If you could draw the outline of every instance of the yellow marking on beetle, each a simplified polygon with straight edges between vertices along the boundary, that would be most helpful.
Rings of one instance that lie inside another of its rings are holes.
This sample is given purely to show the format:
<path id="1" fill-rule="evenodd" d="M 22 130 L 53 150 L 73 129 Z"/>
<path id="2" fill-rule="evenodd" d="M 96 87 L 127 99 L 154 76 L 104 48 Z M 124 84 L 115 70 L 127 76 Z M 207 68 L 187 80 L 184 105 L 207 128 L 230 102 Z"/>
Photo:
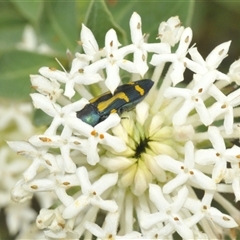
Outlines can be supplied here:
<path id="1" fill-rule="evenodd" d="M 130 82 L 125 85 L 135 85 L 137 83 L 133 82 Z"/>
<path id="2" fill-rule="evenodd" d="M 119 99 L 121 99 L 125 100 L 126 103 L 130 101 L 128 97 L 124 92 L 119 92 L 121 93 L 118 93 L 114 95 L 109 99 L 105 101 L 99 103 L 97 106 L 98 111 L 101 112 L 103 111 L 110 105 L 115 101 Z"/>
<path id="3" fill-rule="evenodd" d="M 111 92 L 109 91 L 107 92 L 106 92 L 100 95 L 95 97 L 90 100 L 89 99 L 89 103 L 93 103 L 103 96 L 108 94 Z"/>
<path id="4" fill-rule="evenodd" d="M 115 109 L 113 109 L 109 112 L 112 113 L 116 113 L 118 111 Z"/>
<path id="5" fill-rule="evenodd" d="M 145 92 L 145 90 L 138 85 L 136 85 L 135 88 L 136 91 L 139 92 L 140 95 L 143 96 Z"/>

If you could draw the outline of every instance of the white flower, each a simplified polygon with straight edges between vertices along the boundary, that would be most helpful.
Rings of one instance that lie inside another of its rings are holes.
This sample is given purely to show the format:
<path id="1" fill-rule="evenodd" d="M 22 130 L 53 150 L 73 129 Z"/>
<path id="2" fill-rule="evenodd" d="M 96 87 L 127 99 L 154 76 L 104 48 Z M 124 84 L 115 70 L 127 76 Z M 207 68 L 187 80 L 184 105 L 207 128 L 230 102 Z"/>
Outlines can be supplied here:
<path id="1" fill-rule="evenodd" d="M 160 187 L 158 185 L 150 184 L 149 192 L 151 201 L 153 202 L 158 211 L 158 212 L 149 215 L 142 219 L 141 224 L 143 228 L 149 228 L 154 225 L 160 222 L 166 222 L 165 226 L 157 233 L 163 238 L 167 236 L 176 230 L 181 237 L 187 239 L 193 239 L 193 234 L 191 229 L 187 225 L 184 221 L 181 216 L 178 212 L 180 211 L 184 204 L 187 198 L 188 192 L 187 188 L 185 187 L 178 191 L 178 195 L 174 201 L 171 204 L 165 199 Z"/>
<path id="2" fill-rule="evenodd" d="M 215 223 L 223 227 L 232 228 L 239 226 L 237 224 L 232 217 L 222 213 L 217 209 L 213 207 L 210 207 L 211 202 L 213 197 L 213 192 L 209 191 L 210 192 L 207 191 L 202 199 L 202 201 L 194 200 L 190 198 L 187 199 L 184 205 L 184 207 L 188 208 L 191 212 L 195 213 L 192 219 L 193 221 L 198 222 L 205 217 L 210 221 Z"/>
<path id="3" fill-rule="evenodd" d="M 18 192 L 16 187 L 14 188 L 15 192 L 11 193 L 15 197 L 14 200 L 17 201 L 22 202 L 26 200 L 27 197 L 26 193 L 33 193 L 51 191 L 55 193 L 58 198 L 65 206 L 69 205 L 72 201 L 72 197 L 69 196 L 66 191 L 70 188 L 79 185 L 79 182 L 75 174 L 64 174 L 61 172 L 50 174 L 46 171 L 39 174 L 38 174 L 32 179 L 28 181 L 24 181 L 20 180 L 17 184 L 25 191 L 20 192 L 20 187 Z M 62 161 L 62 158 L 58 160 Z"/>
<path id="4" fill-rule="evenodd" d="M 190 47 L 193 34 L 192 29 L 181 27 L 179 17 L 173 17 L 159 25 L 158 36 L 162 42 L 148 43 L 142 31 L 141 17 L 135 11 L 130 18 L 131 44 L 123 46 L 119 43 L 116 31 L 112 29 L 106 32 L 104 49 L 100 49 L 97 40 L 89 28 L 83 25 L 80 38 L 84 53 L 75 53 L 69 72 L 51 68 L 43 67 L 39 70 L 41 75 L 31 75 L 32 86 L 39 92 L 31 94 L 33 105 L 52 117 L 52 121 L 46 130 L 32 134 L 28 141 L 8 141 L 9 146 L 19 155 L 32 161 L 23 173 L 23 179 L 17 180 L 12 192 L 12 199 L 18 202 L 24 202 L 36 196 L 40 210 L 36 224 L 44 233 L 46 238 L 55 239 L 173 239 L 178 235 L 184 239 L 223 239 L 228 232 L 235 234 L 235 229 L 240 222 L 240 213 L 234 202 L 225 197 L 222 193 L 234 194 L 237 202 L 240 198 L 240 148 L 237 143 L 240 135 L 239 113 L 240 92 L 237 88 L 239 76 L 239 60 L 231 65 L 227 74 L 219 70 L 219 66 L 227 56 L 231 41 L 217 45 L 204 60 L 196 47 Z M 125 92 L 125 85 L 121 86 L 118 94 L 113 93 L 120 83 L 122 76 L 134 80 L 145 76 L 155 82 L 150 90 L 135 83 Z M 8 111 L 4 108 L 0 125 L 0 129 L 11 126 L 8 121 L 13 119 L 25 128 L 29 121 L 19 120 L 12 106 Z M 12 178 L 5 172 L 5 168 L 11 173 L 16 173 L 10 169 L 21 164 L 7 165 L 4 159 L 2 173 L 10 183 Z M 119 114 L 119 102 L 124 102 L 123 113 Z M 149 68 L 148 53 L 153 54 L 150 62 L 153 66 Z M 2 194 L 5 207 L 8 202 L 6 195 Z M 7 155 L 0 148 L 0 154 L 5 160 Z M 192 72 L 190 79 L 185 72 L 186 68 Z M 175 51 L 172 47 L 178 43 Z M 106 88 L 111 91 L 104 94 Z M 30 237 L 22 232 L 20 236 L 26 236 Z M 143 101 L 141 97 L 147 93 Z M 224 214 L 219 206 L 224 208 Z M 90 120 L 96 120 L 94 124 Z"/>
<path id="5" fill-rule="evenodd" d="M 119 69 L 121 68 L 127 71 L 132 73 L 137 72 L 133 63 L 128 60 L 124 59 L 124 56 L 128 53 L 128 49 L 123 48 L 117 49 L 121 45 L 118 41 L 117 36 L 115 30 L 111 29 L 107 32 L 105 39 L 105 50 L 106 58 L 104 58 L 86 67 L 85 69 L 87 72 L 91 72 L 95 73 L 96 72 L 100 69 L 106 68 L 106 72 L 107 76 L 105 83 L 108 89 L 113 93 L 116 88 L 119 84 L 120 82 Z"/>
<path id="6" fill-rule="evenodd" d="M 229 76 L 231 81 L 236 82 L 237 85 L 240 85 L 240 60 L 236 60 L 238 61 L 233 62 L 230 67 L 229 70 L 228 76 Z"/>
<path id="7" fill-rule="evenodd" d="M 142 26 L 141 17 L 135 12 L 131 15 L 130 21 L 131 39 L 133 43 L 134 49 L 134 63 L 138 72 L 142 78 L 148 69 L 147 60 L 147 52 L 168 53 L 170 52 L 170 47 L 166 44 L 149 44 L 144 42 L 144 36 L 142 33 Z"/>
<path id="8" fill-rule="evenodd" d="M 60 84 L 56 81 L 50 81 L 44 77 L 40 75 L 30 75 L 30 79 L 32 84 L 32 87 L 38 91 L 40 93 L 44 95 L 49 96 L 49 98 L 55 102 L 61 94 L 63 90 L 61 89 L 60 88 Z"/>
<path id="9" fill-rule="evenodd" d="M 7 217 L 6 219 L 9 230 L 12 235 L 19 234 L 20 234 L 26 230 L 26 229 L 30 224 L 30 223 L 36 219 L 36 213 L 30 206 L 30 202 L 27 202 L 19 204 L 14 203 L 8 204 L 10 205 L 6 207 L 6 211 L 5 213 Z M 20 233 L 17 232 L 20 231 Z"/>
<path id="10" fill-rule="evenodd" d="M 14 130 L 19 133 L 19 132 L 25 136 L 31 135 L 34 129 L 28 115 L 30 114 L 32 110 L 32 106 L 29 104 L 24 103 L 16 104 L 18 103 L 13 103 L 6 105 L 3 102 L 0 107 L 0 119 L 1 117 L 0 125 L 0 129 L 2 132 L 2 139 L 4 139 L 3 132 L 4 130 L 10 128 L 11 124 L 15 125 L 15 129 Z M 8 140 L 11 135 L 10 133 L 7 138 Z M 26 126 L 24 128 L 24 130 L 22 126 Z"/>
<path id="11" fill-rule="evenodd" d="M 98 82 L 102 80 L 101 76 L 99 74 L 95 73 L 86 72 L 84 68 L 88 65 L 88 61 L 82 61 L 81 56 L 77 55 L 77 57 L 73 60 L 71 69 L 69 73 L 52 68 L 44 67 L 42 67 L 39 71 L 43 76 L 52 80 L 53 81 L 58 81 L 66 84 L 65 88 L 64 95 L 70 98 L 74 96 L 75 92 L 74 88 L 75 84 L 82 84 L 87 85 L 92 84 Z"/>
<path id="12" fill-rule="evenodd" d="M 1 167 L 0 174 L 1 181 L 0 188 L 0 204 L 1 212 L 4 212 L 4 216 L 1 217 L 6 223 L 4 234 L 8 232 L 9 234 L 3 236 L 8 237 L 13 236 L 17 238 L 23 234 L 28 230 L 30 225 L 35 222 L 36 216 L 36 212 L 32 207 L 30 201 L 26 202 L 26 200 L 30 200 L 33 195 L 23 189 L 21 184 L 23 172 L 29 167 L 31 160 L 25 158 L 18 154 L 18 157 L 6 144 L 6 140 L 10 141 L 24 138 L 27 139 L 36 132 L 36 129 L 32 123 L 31 117 L 33 108 L 29 103 L 18 101 L 6 101 L 1 98 L 0 115 L 1 120 L 0 123 L 0 133 L 1 137 L 0 144 L 0 163 Z M 20 206 L 16 202 L 21 202 Z"/>
<path id="13" fill-rule="evenodd" d="M 117 114 L 110 114 L 110 115 L 107 119 L 93 127 L 83 122 L 79 119 L 75 117 L 70 117 L 67 119 L 67 123 L 72 129 L 77 130 L 77 132 L 84 136 L 88 138 L 86 145 L 85 145 L 87 149 L 91 149 L 91 151 L 86 151 L 87 156 L 87 160 L 89 164 L 94 165 L 99 162 L 99 157 L 98 153 L 97 148 L 98 143 L 106 145 L 111 147 L 117 152 L 121 152 L 125 150 L 126 148 L 125 143 L 119 138 L 113 136 L 108 133 L 107 134 L 107 130 L 117 125 L 120 121 L 120 120 Z"/>
<path id="14" fill-rule="evenodd" d="M 206 125 L 208 125 L 212 123 L 212 119 L 204 103 L 204 97 L 207 92 L 212 85 L 216 78 L 215 73 L 210 72 L 203 76 L 200 81 L 195 84 L 192 89 L 185 89 L 173 87 L 170 87 L 165 91 L 164 95 L 168 98 L 178 97 L 182 97 L 186 99 L 185 100 L 180 109 L 174 114 L 173 119 L 173 123 L 176 125 L 181 125 L 185 123 L 189 112 L 195 108 L 199 116 L 201 121 Z"/>
<path id="15" fill-rule="evenodd" d="M 79 179 L 81 187 L 82 193 L 77 199 L 73 200 L 71 204 L 66 207 L 63 212 L 63 218 L 69 219 L 75 216 L 88 206 L 90 204 L 92 205 L 111 212 L 115 212 L 116 211 L 118 207 L 114 200 L 105 200 L 99 196 L 105 191 L 116 183 L 118 178 L 117 173 L 104 175 L 99 179 L 91 185 L 86 168 L 82 167 L 79 168 L 78 168 L 76 173 Z"/>
<path id="16" fill-rule="evenodd" d="M 231 184 L 233 191 L 234 191 L 235 199 L 236 202 L 240 200 L 240 175 L 239 162 L 235 163 L 231 163 L 231 168 L 227 168 L 225 173 L 224 180 L 227 184 Z"/>
<path id="17" fill-rule="evenodd" d="M 23 186 L 25 182 L 22 178 L 21 180 L 18 181 L 15 185 L 11 193 L 12 199 L 13 201 L 21 203 L 25 202 L 30 199 L 31 199 L 33 195 L 34 194 L 24 189 Z"/>
<path id="18" fill-rule="evenodd" d="M 173 46 L 179 41 L 181 36 L 184 29 L 184 28 L 181 24 L 180 20 L 178 16 L 174 16 L 176 17 L 171 17 L 166 21 L 168 22 L 161 22 L 158 29 L 158 37 L 161 41 L 162 42 L 170 44 L 172 46 Z"/>
<path id="19" fill-rule="evenodd" d="M 38 40 L 35 32 L 33 27 L 30 25 L 26 25 L 23 32 L 22 42 L 20 42 L 17 44 L 17 48 L 21 50 L 33 51 L 44 54 L 53 54 L 54 51 L 49 47 L 46 43 L 38 44 Z"/>
<path id="20" fill-rule="evenodd" d="M 193 185 L 197 184 L 198 187 L 205 189 L 214 190 L 216 189 L 216 185 L 213 180 L 194 167 L 194 148 L 193 143 L 189 141 L 185 145 L 185 159 L 183 163 L 182 163 L 178 160 L 176 160 L 167 155 L 160 155 L 155 158 L 157 158 L 157 162 L 163 169 L 174 173 L 177 174 L 175 178 L 171 180 L 166 184 L 165 184 L 163 188 L 163 193 L 168 194 L 178 187 L 182 185 L 188 181 L 188 180 L 193 183 Z"/>
<path id="21" fill-rule="evenodd" d="M 113 212 L 115 213 L 108 213 L 108 215 L 106 217 L 106 223 L 104 227 L 102 228 L 101 228 L 97 225 L 87 221 L 85 224 L 86 229 L 87 229 L 94 235 L 100 239 L 113 239 L 111 238 L 118 239 L 139 239 L 141 236 L 141 234 L 137 232 L 131 232 L 130 234 L 126 234 L 123 236 L 119 236 L 116 234 L 118 225 L 119 213 L 117 212 Z"/>
<path id="22" fill-rule="evenodd" d="M 87 146 L 86 140 L 82 139 L 81 141 L 79 138 L 72 136 L 72 131 L 67 127 L 65 127 L 61 134 L 62 135 L 36 135 L 29 139 L 29 142 L 33 145 L 40 148 L 47 148 L 58 148 L 60 149 L 63 161 L 64 169 L 67 173 L 74 173 L 76 170 L 76 166 L 72 159 L 71 158 L 70 153 L 72 149 L 78 150 L 86 154 L 86 144 Z"/>
<path id="23" fill-rule="evenodd" d="M 28 168 L 23 174 L 25 180 L 28 181 L 32 179 L 36 174 L 40 166 L 44 166 L 46 168 L 50 170 L 50 172 L 58 172 L 59 168 L 53 155 L 49 153 L 47 153 L 45 149 L 38 149 L 34 147 L 30 144 L 26 142 L 22 142 L 18 141 L 12 142 L 9 141 L 8 144 L 16 153 L 27 158 L 32 159 L 32 163 Z"/>
<path id="24" fill-rule="evenodd" d="M 62 214 L 62 208 L 58 208 L 54 210 L 43 209 L 40 211 L 40 215 L 37 218 L 36 222 L 39 228 L 44 230 L 45 235 L 50 238 L 53 239 L 79 239 L 79 234 L 72 229 L 72 221 L 66 221 L 66 220 L 62 218 L 61 214 Z"/>
<path id="25" fill-rule="evenodd" d="M 80 37 L 82 44 L 83 49 L 86 54 L 86 56 L 87 56 L 91 57 L 88 59 L 91 60 L 94 62 L 100 58 L 104 53 L 104 52 L 99 50 L 98 44 L 93 34 L 89 28 L 87 28 L 83 23 L 82 26 Z"/>
<path id="26" fill-rule="evenodd" d="M 65 118 L 72 115 L 72 114 L 76 114 L 75 112 L 80 110 L 87 102 L 84 98 L 72 104 L 67 105 L 62 108 L 59 104 L 53 102 L 48 98 L 40 94 L 35 93 L 30 95 L 32 98 L 34 106 L 38 109 L 42 109 L 45 113 L 54 118 L 51 124 L 45 132 L 45 134 L 55 135 L 57 130 L 59 126 L 65 123 Z"/>
<path id="27" fill-rule="evenodd" d="M 214 164 L 214 167 L 212 173 L 212 177 L 215 182 L 218 183 L 224 178 L 225 173 L 227 166 L 227 162 L 232 162 L 239 163 L 239 161 L 240 147 L 234 146 L 227 150 L 223 139 L 218 128 L 216 127 L 211 126 L 208 130 L 209 136 L 209 140 L 211 141 L 213 148 L 211 149 L 207 149 L 197 150 L 196 155 L 196 162 L 201 165 Z"/>
<path id="28" fill-rule="evenodd" d="M 174 86 L 180 82 L 183 81 L 183 72 L 184 72 L 188 62 L 189 62 L 188 58 L 186 58 L 186 55 L 188 51 L 188 48 L 191 42 L 192 38 L 192 32 L 191 28 L 185 28 L 181 36 L 180 42 L 178 48 L 175 53 L 158 54 L 154 54 L 150 63 L 151 64 L 155 66 L 167 62 L 172 62 L 172 70 L 170 76 L 171 81 L 172 81 Z"/>
<path id="29" fill-rule="evenodd" d="M 16 161 L 10 161 L 12 155 L 7 146 L 4 146 L 0 148 L 0 166 L 1 164 L 0 175 L 1 177 L 4 181 L 1 182 L 0 195 L 1 199 L 0 203 L 0 207 L 2 208 L 8 205 L 11 201 L 11 197 L 9 193 L 14 186 L 16 182 L 16 180 L 20 179 L 20 175 L 21 176 L 23 171 L 25 171 L 29 165 L 29 161 L 25 159 L 21 159 L 21 157 L 18 157 Z"/>
<path id="30" fill-rule="evenodd" d="M 231 42 L 232 41 L 228 41 L 228 42 L 223 43 L 214 48 L 207 57 L 205 61 L 198 51 L 197 48 L 192 48 L 189 50 L 189 54 L 190 54 L 193 61 L 194 62 L 189 61 L 188 68 L 194 72 L 201 75 L 205 74 L 210 71 L 215 71 L 217 80 L 218 79 L 230 81 L 227 75 L 217 70 L 216 70 L 220 64 L 227 55 Z"/>
<path id="31" fill-rule="evenodd" d="M 229 95 L 225 96 L 214 84 L 212 87 L 211 85 L 210 93 L 217 101 L 209 108 L 209 112 L 212 118 L 212 119 L 216 119 L 219 115 L 224 115 L 224 127 L 227 134 L 231 134 L 233 132 L 234 116 L 234 107 L 236 107 L 240 105 L 240 89 L 237 90 L 232 92 Z"/>

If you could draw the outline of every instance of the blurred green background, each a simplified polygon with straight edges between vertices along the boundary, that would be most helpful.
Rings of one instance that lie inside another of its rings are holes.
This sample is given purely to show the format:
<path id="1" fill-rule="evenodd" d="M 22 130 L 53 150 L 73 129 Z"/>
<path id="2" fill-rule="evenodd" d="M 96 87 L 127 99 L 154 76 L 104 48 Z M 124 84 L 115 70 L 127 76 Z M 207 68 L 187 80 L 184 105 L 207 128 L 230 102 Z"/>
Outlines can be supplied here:
<path id="1" fill-rule="evenodd" d="M 30 101 L 29 93 L 34 92 L 31 88 L 29 74 L 37 74 L 40 67 L 45 66 L 60 68 L 55 59 L 56 57 L 68 71 L 70 60 L 66 53 L 67 49 L 74 54 L 77 50 L 81 52 L 81 49 L 77 42 L 80 38 L 81 23 L 83 23 L 92 30 L 98 42 L 100 48 L 104 47 L 104 38 L 106 33 L 110 28 L 114 28 L 118 34 L 119 42 L 124 45 L 130 43 L 129 21 L 132 14 L 135 11 L 139 13 L 142 19 L 142 28 L 144 33 L 150 34 L 149 42 L 157 42 L 156 37 L 160 21 L 167 21 L 169 17 L 178 15 L 185 27 L 190 26 L 193 30 L 193 39 L 192 44 L 196 43 L 199 51 L 202 55 L 205 58 L 214 47 L 223 42 L 232 40 L 228 58 L 221 64 L 220 69 L 226 72 L 231 63 L 239 58 L 240 54 L 240 1 L 221 1 L 217 0 L 203 1 L 159 1 L 145 0 L 125 1 L 121 0 L 71 1 L 15 1 L 0 1 L 0 100 L 2 104 L 5 101 Z M 36 37 L 35 41 L 29 42 L 25 41 L 25 50 L 18 47 L 23 37 L 23 31 L 26 25 L 31 25 L 35 31 Z M 4 221 L 4 212 L 1 208 L 0 213 L 1 221 L 0 238 L 10 239 Z M 41 44 L 47 44 L 53 51 L 40 51 Z"/>
<path id="2" fill-rule="evenodd" d="M 142 16 L 143 32 L 150 34 L 149 41 L 156 42 L 156 37 L 159 24 L 162 21 L 166 21 L 169 17 L 177 15 L 179 16 L 184 26 L 191 26 L 193 30 L 193 39 L 192 44 L 195 43 L 203 57 L 206 57 L 209 52 L 217 45 L 225 41 L 233 40 L 228 57 L 224 62 L 226 70 L 230 63 L 239 58 L 240 50 L 240 31 L 239 27 L 240 17 L 240 2 L 214 1 L 145 1 L 138 0 L 133 1 L 110 0 L 102 1 L 96 1 L 0 1 L 0 71 L 1 75 L 0 80 L 0 98 L 30 100 L 29 95 L 31 91 L 29 78 L 29 74 L 37 74 L 38 69 L 42 66 L 48 66 L 60 68 L 55 59 L 57 57 L 67 70 L 69 66 L 69 60 L 66 54 L 67 48 L 73 53 L 81 50 L 78 44 L 81 27 L 82 22 L 93 31 L 100 47 L 104 47 L 104 37 L 106 33 L 110 28 L 114 28 L 117 32 L 119 40 L 122 44 L 126 44 L 130 42 L 129 31 L 129 20 L 134 10 Z M 21 50 L 17 48 L 18 44 L 22 41 L 23 31 L 26 25 L 31 25 L 34 29 L 37 37 L 37 41 L 32 45 L 26 41 L 26 45 L 33 50 Z M 42 53 L 36 50 L 43 44 L 47 44 L 53 50 L 51 51 Z"/>

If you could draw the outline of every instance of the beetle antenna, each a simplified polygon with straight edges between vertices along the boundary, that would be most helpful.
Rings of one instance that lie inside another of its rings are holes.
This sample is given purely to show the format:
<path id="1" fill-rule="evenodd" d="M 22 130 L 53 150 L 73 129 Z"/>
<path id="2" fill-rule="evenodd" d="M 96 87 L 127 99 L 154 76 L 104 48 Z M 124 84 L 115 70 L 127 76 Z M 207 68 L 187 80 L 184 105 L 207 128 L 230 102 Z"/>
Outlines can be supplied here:
<path id="1" fill-rule="evenodd" d="M 61 63 L 56 57 L 55 59 L 60 66 L 67 75 L 68 73 L 64 67 Z"/>

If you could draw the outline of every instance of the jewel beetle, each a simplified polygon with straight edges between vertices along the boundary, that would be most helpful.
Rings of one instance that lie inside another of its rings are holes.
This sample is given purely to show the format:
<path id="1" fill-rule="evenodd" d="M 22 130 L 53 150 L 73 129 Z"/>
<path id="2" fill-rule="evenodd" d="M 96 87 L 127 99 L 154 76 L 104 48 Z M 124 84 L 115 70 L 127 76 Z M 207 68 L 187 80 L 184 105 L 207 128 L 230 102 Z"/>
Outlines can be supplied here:
<path id="1" fill-rule="evenodd" d="M 131 82 L 117 87 L 113 94 L 109 91 L 105 93 L 90 100 L 88 104 L 84 106 L 84 108 L 77 112 L 77 117 L 86 123 L 94 127 L 96 125 L 104 120 L 112 113 L 116 113 L 121 114 L 125 111 L 129 111 L 133 109 L 138 103 L 142 101 L 149 91 L 153 85 L 153 81 L 149 79 L 140 80 Z"/>

